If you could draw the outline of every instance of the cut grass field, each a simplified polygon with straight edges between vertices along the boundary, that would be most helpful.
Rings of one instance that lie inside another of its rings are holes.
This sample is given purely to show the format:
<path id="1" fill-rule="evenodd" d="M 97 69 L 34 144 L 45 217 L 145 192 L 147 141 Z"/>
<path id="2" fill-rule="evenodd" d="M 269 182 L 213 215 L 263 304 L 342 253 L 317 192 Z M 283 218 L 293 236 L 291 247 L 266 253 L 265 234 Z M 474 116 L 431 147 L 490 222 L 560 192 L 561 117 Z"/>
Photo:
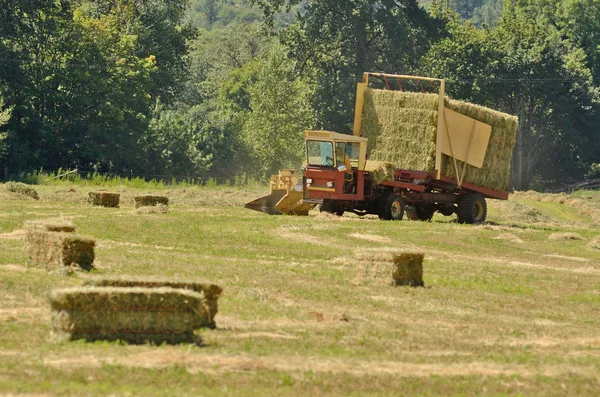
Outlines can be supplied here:
<path id="1" fill-rule="evenodd" d="M 600 386 L 600 250 L 595 243 L 600 230 L 592 209 L 600 207 L 600 193 L 577 193 L 572 206 L 530 195 L 515 195 L 507 202 L 489 201 L 489 222 L 481 226 L 462 225 L 436 214 L 432 222 L 389 222 L 346 215 L 340 218 L 315 212 L 308 217 L 270 216 L 243 209 L 242 203 L 263 193 L 261 189 L 189 188 L 159 191 L 169 198 L 170 214 L 136 214 L 133 196 L 158 192 L 142 189 L 110 187 L 121 194 L 120 209 L 95 207 L 86 204 L 88 189 L 77 186 L 36 186 L 40 201 L 0 190 L 0 394 L 61 395 L 141 395 L 145 396 L 196 395 L 499 395 L 598 395 Z M 23 227 L 27 220 L 57 218 L 74 223 L 79 232 L 97 238 L 94 275 L 146 275 L 208 280 L 224 287 L 216 317 L 217 329 L 201 331 L 204 346 L 130 345 L 96 342 L 54 343 L 50 337 L 50 308 L 43 295 L 52 288 L 80 285 L 88 275 L 83 273 L 66 276 L 27 266 Z M 356 284 L 356 250 L 402 248 L 424 252 L 424 288 Z M 558 234 L 578 235 L 582 239 L 550 239 Z"/>

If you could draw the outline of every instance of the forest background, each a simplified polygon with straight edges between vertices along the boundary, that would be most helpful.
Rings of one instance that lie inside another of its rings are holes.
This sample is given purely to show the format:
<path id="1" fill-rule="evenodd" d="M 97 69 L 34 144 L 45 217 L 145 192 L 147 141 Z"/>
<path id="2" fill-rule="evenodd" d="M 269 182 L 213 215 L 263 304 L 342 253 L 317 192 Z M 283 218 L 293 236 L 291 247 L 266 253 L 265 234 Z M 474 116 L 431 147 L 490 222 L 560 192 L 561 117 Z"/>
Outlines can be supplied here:
<path id="1" fill-rule="evenodd" d="M 311 128 L 351 133 L 356 85 L 365 71 L 423 75 L 447 79 L 448 95 L 519 116 L 520 124 L 512 165 L 512 186 L 517 189 L 538 188 L 600 176 L 600 3 L 594 0 L 429 0 L 303 0 L 0 0 L 0 178 L 17 178 L 40 170 L 77 169 L 82 173 L 103 173 L 161 179 L 193 179 L 264 180 L 281 168 L 299 168 L 302 162 L 303 130 Z"/>

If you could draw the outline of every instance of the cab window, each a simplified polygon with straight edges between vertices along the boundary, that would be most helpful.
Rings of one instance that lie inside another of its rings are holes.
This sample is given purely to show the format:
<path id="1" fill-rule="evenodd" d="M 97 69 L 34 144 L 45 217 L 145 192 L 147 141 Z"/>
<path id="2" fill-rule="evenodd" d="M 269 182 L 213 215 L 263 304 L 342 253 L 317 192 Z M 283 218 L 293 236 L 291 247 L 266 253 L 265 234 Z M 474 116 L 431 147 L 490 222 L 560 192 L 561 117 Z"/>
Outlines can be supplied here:
<path id="1" fill-rule="evenodd" d="M 334 161 L 333 146 L 332 142 L 314 141 L 309 140 L 306 144 L 307 156 L 307 164 L 315 166 L 334 166 Z"/>

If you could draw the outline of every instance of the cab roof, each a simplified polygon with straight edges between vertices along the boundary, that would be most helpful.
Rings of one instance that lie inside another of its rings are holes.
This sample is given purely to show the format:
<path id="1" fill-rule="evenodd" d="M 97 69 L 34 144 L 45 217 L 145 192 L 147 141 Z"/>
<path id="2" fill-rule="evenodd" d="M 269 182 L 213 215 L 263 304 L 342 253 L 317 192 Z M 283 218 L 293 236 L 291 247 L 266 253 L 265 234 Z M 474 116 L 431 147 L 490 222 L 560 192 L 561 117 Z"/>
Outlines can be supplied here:
<path id="1" fill-rule="evenodd" d="M 304 134 L 305 139 L 309 140 L 328 141 L 358 142 L 367 142 L 368 140 L 367 138 L 354 136 L 354 135 L 343 134 L 329 131 L 320 130 L 316 131 L 305 131 Z"/>

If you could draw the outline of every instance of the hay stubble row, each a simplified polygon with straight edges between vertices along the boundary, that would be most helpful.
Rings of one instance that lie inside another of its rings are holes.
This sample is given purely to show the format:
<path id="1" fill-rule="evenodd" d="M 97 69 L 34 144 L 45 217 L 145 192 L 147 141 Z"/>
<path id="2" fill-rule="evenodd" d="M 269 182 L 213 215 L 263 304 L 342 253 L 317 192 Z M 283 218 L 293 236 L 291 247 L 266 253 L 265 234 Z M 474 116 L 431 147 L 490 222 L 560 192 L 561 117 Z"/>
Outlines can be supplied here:
<path id="1" fill-rule="evenodd" d="M 161 277 L 167 274 L 191 278 L 199 274 L 227 287 L 226 299 L 219 302 L 218 331 L 200 330 L 205 347 L 143 345 L 126 347 L 116 344 L 49 344 L 47 320 L 2 322 L 1 363 L 5 391 L 27 390 L 41 394 L 53 394 L 44 384 L 63 390 L 76 386 L 89 395 L 134 388 L 140 394 L 165 396 L 168 392 L 146 386 L 159 379 L 169 386 L 170 394 L 222 394 L 247 395 L 249 390 L 266 395 L 320 394 L 325 387 L 330 395 L 383 395 L 397 390 L 416 395 L 473 395 L 484 394 L 505 395 L 591 395 L 597 386 L 598 344 L 594 293 L 600 280 L 599 252 L 587 247 L 600 230 L 573 229 L 565 222 L 542 226 L 521 220 L 518 227 L 512 227 L 510 207 L 494 210 L 490 227 L 464 227 L 437 218 L 427 223 L 402 222 L 396 225 L 351 217 L 270 218 L 246 214 L 241 208 L 225 207 L 197 208 L 189 204 L 179 205 L 169 217 L 141 218 L 122 210 L 116 224 L 112 210 L 92 211 L 86 205 L 74 204 L 67 215 L 77 215 L 77 226 L 102 240 L 120 243 L 99 245 L 99 271 L 112 275 L 128 273 Z M 426 288 L 396 288 L 371 284 L 351 285 L 355 273 L 354 249 L 374 247 L 403 248 L 426 253 Z M 49 311 L 41 295 L 51 283 L 70 288 L 87 275 L 63 277 L 26 268 L 18 272 L 0 264 L 2 305 Z M 3 263 L 19 263 L 21 241 L 1 240 Z M 548 241 L 549 234 L 577 232 L 584 240 Z M 47 216 L 58 216 L 65 206 L 38 208 Z M 518 245 L 507 239 L 493 238 L 509 232 L 523 240 Z M 5 225 L 1 232 L 10 233 L 15 227 Z M 20 208 L 31 205 L 33 200 L 22 201 Z M 171 251 L 154 247 L 175 247 Z M 307 238 L 296 240 L 295 233 Z"/>

